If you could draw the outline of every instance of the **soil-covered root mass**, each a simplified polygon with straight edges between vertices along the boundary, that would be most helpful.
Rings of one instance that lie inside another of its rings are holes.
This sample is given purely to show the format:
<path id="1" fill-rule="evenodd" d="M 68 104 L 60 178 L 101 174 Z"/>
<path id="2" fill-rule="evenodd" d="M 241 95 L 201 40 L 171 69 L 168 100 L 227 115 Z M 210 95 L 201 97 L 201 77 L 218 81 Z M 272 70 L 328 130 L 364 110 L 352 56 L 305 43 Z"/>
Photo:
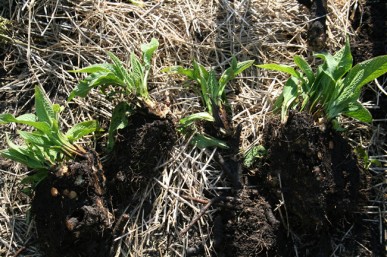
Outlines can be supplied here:
<path id="1" fill-rule="evenodd" d="M 360 227 L 362 220 L 360 213 L 362 205 L 366 205 L 367 197 L 366 193 L 367 179 L 363 170 L 358 166 L 357 161 L 347 141 L 328 127 L 323 130 L 321 124 L 316 124 L 311 116 L 301 113 L 291 113 L 289 119 L 286 124 L 282 124 L 276 119 L 271 120 L 267 125 L 263 137 L 265 147 L 269 152 L 264 165 L 256 172 L 256 176 L 252 181 L 257 184 L 261 194 L 269 201 L 272 206 L 280 205 L 279 211 L 275 212 L 277 219 L 281 221 L 283 237 L 279 235 L 277 245 L 287 245 L 292 248 L 279 251 L 283 256 L 294 256 L 294 249 L 297 249 L 298 256 L 328 256 L 335 251 L 332 243 L 336 240 L 353 226 L 356 228 L 352 231 L 362 231 L 361 243 L 372 249 L 375 245 L 370 245 L 372 235 L 367 227 Z M 362 255 L 363 247 L 351 247 L 351 253 Z M 372 250 L 378 252 L 381 248 Z"/>
<path id="2" fill-rule="evenodd" d="M 36 227 L 38 233 L 40 246 L 45 255 L 43 256 L 51 257 L 64 256 L 62 257 L 85 256 L 109 256 L 112 226 L 114 220 L 113 216 L 107 207 L 108 205 L 105 195 L 105 180 L 98 157 L 95 153 L 88 153 L 86 160 L 77 160 L 70 162 L 49 174 L 49 176 L 37 185 L 31 208 L 32 215 L 35 217 Z"/>
<path id="3" fill-rule="evenodd" d="M 260 196 L 257 190 L 242 189 L 236 201 L 232 203 L 232 206 L 226 206 L 215 219 L 214 226 L 214 241 L 218 256 L 232 257 L 253 256 L 267 256 L 276 245 L 276 234 L 279 226 L 279 222 L 273 214 L 271 206 L 264 198 Z"/>
<path id="4" fill-rule="evenodd" d="M 123 129 L 118 131 L 119 135 L 109 163 L 106 166 L 109 192 L 112 197 L 114 206 L 118 207 L 125 206 L 129 203 L 131 195 L 156 176 L 158 172 L 157 167 L 162 159 L 168 156 L 177 138 L 175 127 L 173 121 L 169 118 L 163 119 L 152 114 L 148 113 L 139 112 L 129 117 L 129 126 Z"/>

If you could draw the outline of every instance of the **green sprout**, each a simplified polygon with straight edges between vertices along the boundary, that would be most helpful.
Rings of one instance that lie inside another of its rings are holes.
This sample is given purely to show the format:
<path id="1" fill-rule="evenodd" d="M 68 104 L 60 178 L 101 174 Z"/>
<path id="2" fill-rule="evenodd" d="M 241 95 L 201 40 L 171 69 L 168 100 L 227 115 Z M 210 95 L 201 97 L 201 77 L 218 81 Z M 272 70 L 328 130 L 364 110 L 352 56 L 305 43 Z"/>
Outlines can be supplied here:
<path id="1" fill-rule="evenodd" d="M 127 70 L 117 56 L 110 52 L 107 53 L 112 63 L 96 64 L 77 70 L 73 70 L 70 72 L 84 73 L 89 74 L 86 78 L 79 83 L 70 94 L 68 101 L 72 100 L 75 96 L 83 97 L 87 96 L 91 89 L 100 87 L 101 91 L 105 94 L 109 86 L 111 85 L 109 95 L 111 96 L 119 93 L 123 93 L 127 96 L 135 96 L 140 104 L 145 105 L 148 109 L 152 110 L 161 116 L 166 114 L 160 111 L 157 105 L 150 96 L 148 90 L 148 78 L 151 66 L 151 60 L 154 52 L 158 49 L 159 43 L 155 38 L 152 38 L 150 43 L 141 45 L 142 55 L 142 63 L 132 51 L 130 58 L 131 69 Z M 108 132 L 108 151 L 112 151 L 114 144 L 114 136 L 117 130 L 124 128 L 128 125 L 128 118 L 134 111 L 135 107 L 127 101 L 123 101 L 116 105 L 112 113 L 112 118 Z"/>
<path id="2" fill-rule="evenodd" d="M 219 128 L 222 133 L 228 133 L 229 128 L 226 109 L 227 102 L 225 90 L 227 83 L 233 79 L 239 74 L 252 65 L 254 61 L 252 60 L 241 62 L 237 62 L 236 58 L 233 58 L 230 67 L 224 71 L 219 80 L 216 78 L 216 74 L 214 70 L 206 70 L 204 66 L 194 61 L 193 64 L 193 68 L 189 69 L 178 66 L 169 67 L 163 70 L 165 72 L 171 72 L 186 76 L 191 80 L 196 81 L 200 86 L 200 94 L 206 110 L 203 112 L 195 113 L 183 118 L 179 122 L 179 130 L 184 134 L 192 134 L 192 143 L 196 145 L 200 148 L 211 147 L 215 147 L 228 148 L 227 144 L 223 141 L 209 135 L 203 133 L 199 133 L 196 124 L 199 121 L 205 121 L 215 123 L 215 126 Z"/>
<path id="3" fill-rule="evenodd" d="M 19 130 L 18 133 L 23 140 L 25 144 L 20 146 L 15 144 L 6 136 L 9 148 L 0 151 L 1 156 L 20 163 L 36 171 L 34 175 L 28 177 L 23 181 L 34 181 L 35 185 L 47 176 L 49 170 L 56 166 L 60 166 L 63 161 L 79 156 L 84 157 L 87 151 L 75 142 L 79 139 L 97 130 L 97 122 L 92 120 L 78 123 L 71 128 L 65 133 L 62 132 L 59 123 L 59 115 L 62 109 L 58 104 L 52 104 L 41 86 L 35 86 L 35 104 L 36 114 L 25 114 L 15 117 L 11 114 L 0 114 L 0 124 L 16 123 L 32 127 L 33 131 L 27 131 Z"/>
<path id="4" fill-rule="evenodd" d="M 267 151 L 264 146 L 260 145 L 256 145 L 251 148 L 244 154 L 244 158 L 243 165 L 248 168 L 250 168 L 257 160 L 261 159 L 267 155 Z"/>
<path id="5" fill-rule="evenodd" d="M 362 122 L 372 122 L 372 117 L 370 113 L 358 100 L 363 86 L 387 72 L 387 55 L 376 57 L 353 66 L 353 60 L 350 49 L 349 40 L 347 39 L 345 46 L 333 55 L 326 53 L 319 53 L 314 55 L 324 62 L 318 66 L 315 73 L 309 64 L 300 56 L 295 56 L 294 61 L 299 69 L 299 71 L 287 65 L 271 64 L 256 65 L 261 68 L 279 71 L 290 74 L 291 76 L 286 83 L 281 94 L 276 101 L 274 107 L 276 111 L 281 111 L 281 119 L 282 123 L 286 123 L 290 109 L 305 110 L 316 118 L 321 117 L 320 115 L 333 124 L 335 129 L 341 129 L 337 120 L 337 116 L 344 115 L 353 118 Z"/>

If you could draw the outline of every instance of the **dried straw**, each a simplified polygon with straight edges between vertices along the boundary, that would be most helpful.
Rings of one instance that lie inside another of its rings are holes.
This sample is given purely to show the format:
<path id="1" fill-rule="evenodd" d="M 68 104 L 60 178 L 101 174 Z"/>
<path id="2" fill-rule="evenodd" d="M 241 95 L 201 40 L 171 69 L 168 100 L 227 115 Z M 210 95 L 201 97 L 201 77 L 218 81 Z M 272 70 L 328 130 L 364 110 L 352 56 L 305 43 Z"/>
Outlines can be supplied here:
<path id="1" fill-rule="evenodd" d="M 0 5 L 1 16 L 10 21 L 0 38 L 0 53 L 2 57 L 0 73 L 5 75 L 0 80 L 0 111 L 20 114 L 31 111 L 33 104 L 31 100 L 34 84 L 40 84 L 47 90 L 52 100 L 68 107 L 62 121 L 65 127 L 87 118 L 97 118 L 105 127 L 111 115 L 112 105 L 95 91 L 86 99 L 77 99 L 67 104 L 65 100 L 81 77 L 68 71 L 70 70 L 105 61 L 107 50 L 114 53 L 126 62 L 131 51 L 139 52 L 139 46 L 154 37 L 159 40 L 160 46 L 154 59 L 153 70 L 150 82 L 152 96 L 161 101 L 170 101 L 173 114 L 178 118 L 199 109 L 200 103 L 197 97 L 181 77 L 160 73 L 161 69 L 173 65 L 190 66 L 194 59 L 208 67 L 213 67 L 219 73 L 225 69 L 233 55 L 240 61 L 252 59 L 259 63 L 275 63 L 291 64 L 294 54 L 304 55 L 308 60 L 314 61 L 306 43 L 306 30 L 309 22 L 307 10 L 293 0 L 231 0 L 155 0 L 136 5 L 128 1 L 76 0 L 30 0 L 24 1 L 4 0 Z M 150 215 L 144 216 L 142 205 L 128 206 L 129 219 L 121 236 L 116 239 L 117 251 L 115 256 L 184 256 L 187 248 L 202 244 L 206 256 L 210 256 L 213 249 L 211 226 L 215 209 L 210 209 L 182 239 L 178 235 L 199 211 L 203 204 L 188 199 L 203 199 L 206 192 L 215 196 L 229 186 L 222 177 L 220 169 L 213 160 L 215 151 L 202 151 L 187 145 L 187 140 L 180 138 L 169 160 L 159 160 L 161 174 L 137 197 L 153 205 Z M 245 152 L 253 145 L 261 142 L 261 133 L 274 99 L 279 93 L 287 77 L 278 73 L 250 68 L 231 84 L 228 97 L 235 113 L 233 119 L 234 124 L 243 123 L 241 153 Z M 32 244 L 36 237 L 33 224 L 26 221 L 30 201 L 20 193 L 19 182 L 27 170 L 0 158 L 0 256 L 10 256 L 22 249 L 23 255 L 40 256 L 39 252 Z M 328 23 L 328 49 L 334 51 L 341 47 L 347 34 L 356 37 L 348 19 L 351 8 L 357 0 L 330 1 Z M 385 149 L 385 143 L 379 142 L 382 131 L 376 129 L 371 143 Z M 0 130 L 15 135 L 15 128 L 2 126 Z M 376 186 L 381 192 L 374 201 L 382 201 L 383 187 L 382 183 Z M 382 177 L 385 170 L 374 171 Z M 0 139 L 5 148 L 4 137 L 1 132 Z M 385 154 L 374 158 L 387 159 Z"/>

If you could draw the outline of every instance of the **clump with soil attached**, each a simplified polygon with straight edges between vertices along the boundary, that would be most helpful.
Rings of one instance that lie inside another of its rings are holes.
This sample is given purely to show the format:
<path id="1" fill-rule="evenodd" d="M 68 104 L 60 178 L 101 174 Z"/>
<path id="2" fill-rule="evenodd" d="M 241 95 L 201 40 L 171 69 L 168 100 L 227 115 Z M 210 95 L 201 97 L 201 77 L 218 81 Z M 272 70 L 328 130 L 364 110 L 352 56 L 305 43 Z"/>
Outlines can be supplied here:
<path id="1" fill-rule="evenodd" d="M 125 207 L 129 202 L 134 192 L 135 192 L 148 183 L 153 177 L 157 177 L 158 173 L 157 166 L 163 157 L 167 157 L 173 146 L 177 138 L 174 124 L 171 118 L 162 118 L 144 110 L 144 112 L 140 111 L 132 115 L 129 119 L 129 125 L 125 128 L 118 131 L 119 136 L 117 140 L 109 162 L 106 166 L 108 171 L 106 174 L 108 180 L 109 192 L 113 198 L 113 202 L 116 207 L 120 206 Z"/>
<path id="2" fill-rule="evenodd" d="M 59 168 L 54 174 L 54 172 L 37 185 L 31 207 L 31 212 L 35 219 L 39 239 L 39 243 L 46 256 L 51 257 L 61 256 L 65 257 L 82 256 L 109 256 L 111 241 L 111 233 L 113 228 L 114 218 L 112 214 L 109 210 L 106 195 L 105 179 L 102 168 L 96 153 L 89 152 L 86 159 L 82 160 L 76 159 Z"/>
<path id="3" fill-rule="evenodd" d="M 259 194 L 257 190 L 243 189 L 238 196 L 237 201 L 233 202 L 232 207 L 224 208 L 216 218 L 214 226 L 215 246 L 218 256 L 224 256 L 228 257 L 235 256 L 267 256 L 268 252 L 276 246 L 276 233 L 280 222 L 274 217 L 272 209 L 268 202 Z"/>
<path id="4" fill-rule="evenodd" d="M 259 168 L 251 182 L 262 189 L 261 194 L 265 196 L 272 206 L 282 203 L 279 212 L 275 212 L 276 216 L 281 222 L 281 230 L 278 234 L 277 253 L 281 256 L 294 256 L 296 248 L 298 256 L 329 256 L 334 250 L 331 243 L 351 227 L 355 226 L 354 232 L 367 228 L 357 228 L 362 218 L 360 214 L 355 214 L 365 202 L 367 197 L 362 190 L 367 187 L 366 176 L 359 167 L 348 143 L 339 135 L 328 127 L 324 130 L 314 123 L 312 116 L 304 113 L 291 113 L 286 124 L 281 124 L 278 119 L 272 119 L 266 126 L 263 139 L 265 148 L 269 151 L 263 166 Z M 368 234 L 361 241 L 367 246 L 370 234 Z M 355 247 L 356 254 L 361 254 L 364 249 L 360 247 Z"/>

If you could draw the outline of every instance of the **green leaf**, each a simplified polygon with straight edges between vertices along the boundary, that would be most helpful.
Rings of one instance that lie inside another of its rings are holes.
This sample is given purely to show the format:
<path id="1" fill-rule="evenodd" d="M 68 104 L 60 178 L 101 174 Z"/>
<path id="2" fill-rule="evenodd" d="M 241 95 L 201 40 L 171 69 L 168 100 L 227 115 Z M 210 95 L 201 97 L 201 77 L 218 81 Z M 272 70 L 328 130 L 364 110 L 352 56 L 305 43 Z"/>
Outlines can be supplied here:
<path id="1" fill-rule="evenodd" d="M 223 141 L 210 136 L 208 136 L 201 134 L 195 134 L 191 140 L 190 143 L 196 146 L 201 149 L 212 147 L 218 147 L 223 149 L 227 149 L 229 148 L 225 142 Z"/>
<path id="2" fill-rule="evenodd" d="M 131 61 L 131 72 L 129 76 L 132 84 L 129 84 L 130 88 L 128 88 L 130 92 L 136 92 L 137 95 L 146 98 L 148 97 L 147 88 L 147 86 L 144 79 L 145 79 L 145 68 L 141 63 L 140 61 L 134 53 L 131 53 L 130 59 Z"/>
<path id="3" fill-rule="evenodd" d="M 387 72 L 387 55 L 382 55 L 384 56 L 379 56 L 363 62 L 356 65 L 350 70 L 348 74 L 345 78 L 343 82 L 344 86 L 344 96 L 340 97 L 339 101 L 346 100 L 347 98 L 358 99 L 360 95 L 362 86 L 379 77 Z"/>
<path id="4" fill-rule="evenodd" d="M 0 124 L 4 124 L 14 122 L 20 124 L 22 124 L 34 127 L 34 128 L 39 130 L 44 133 L 49 134 L 51 133 L 51 129 L 48 123 L 44 122 L 38 122 L 33 120 L 36 120 L 36 116 L 32 114 L 25 114 L 20 116 L 16 118 L 13 115 L 9 114 L 0 114 Z"/>
<path id="5" fill-rule="evenodd" d="M 102 63 L 104 64 L 97 64 L 91 65 L 87 67 L 81 69 L 75 70 L 69 70 L 69 72 L 78 73 L 94 73 L 98 72 L 103 73 L 107 73 L 111 71 L 112 69 L 112 65 L 107 63 Z"/>
<path id="6" fill-rule="evenodd" d="M 67 101 L 71 101 L 74 97 L 78 96 L 81 97 L 86 97 L 88 93 L 89 93 L 91 89 L 99 86 L 112 85 L 124 86 L 125 85 L 124 81 L 120 79 L 120 78 L 110 72 L 108 73 L 105 72 L 101 73 L 102 72 L 99 72 L 91 74 L 79 83 L 73 90 L 70 94 Z"/>
<path id="7" fill-rule="evenodd" d="M 298 91 L 297 82 L 296 78 L 292 77 L 291 77 L 286 83 L 283 90 L 283 100 L 281 112 L 281 121 L 282 123 L 286 123 L 288 116 L 289 111 L 291 106 L 298 96 Z"/>
<path id="8" fill-rule="evenodd" d="M 141 49 L 143 53 L 143 59 L 146 69 L 149 69 L 151 65 L 151 61 L 153 53 L 156 51 L 159 45 L 158 39 L 152 38 L 150 42 L 150 43 L 141 45 Z"/>
<path id="9" fill-rule="evenodd" d="M 273 109 L 274 112 L 277 113 L 281 110 L 283 102 L 284 102 L 284 98 L 283 91 L 277 98 L 274 104 Z"/>
<path id="10" fill-rule="evenodd" d="M 8 149 L 3 149 L 5 150 L 0 151 L 1 156 L 5 158 L 7 158 L 20 163 L 29 167 L 33 169 L 42 169 L 47 168 L 44 164 L 44 162 L 36 158 L 34 153 L 30 148 L 26 147 L 19 146 L 11 142 L 6 133 L 6 140 L 9 147 Z"/>
<path id="11" fill-rule="evenodd" d="M 337 68 L 338 62 L 330 53 L 315 53 L 314 56 L 323 60 L 324 60 L 324 63 L 319 67 L 327 73 L 331 74 L 332 77 L 334 73 Z"/>
<path id="12" fill-rule="evenodd" d="M 18 133 L 24 140 L 30 144 L 36 145 L 49 147 L 50 143 L 49 144 L 49 139 L 45 135 L 40 133 L 32 132 L 20 131 L 19 129 Z"/>
<path id="13" fill-rule="evenodd" d="M 52 124 L 52 120 L 56 118 L 55 112 L 54 111 L 52 107 L 52 103 L 48 97 L 47 96 L 43 88 L 39 85 L 35 86 L 35 102 L 36 114 L 39 122 L 47 122 L 50 126 Z"/>
<path id="14" fill-rule="evenodd" d="M 107 53 L 109 57 L 112 61 L 113 62 L 112 67 L 114 71 L 113 74 L 122 82 L 119 84 L 123 85 L 126 77 L 128 76 L 127 71 L 123 65 L 123 64 L 121 61 L 117 56 L 110 52 L 107 52 Z"/>
<path id="15" fill-rule="evenodd" d="M 285 65 L 270 63 L 272 64 L 266 64 L 256 65 L 257 67 L 270 70 L 278 71 L 287 73 L 294 77 L 299 78 L 301 77 L 299 73 L 293 68 L 287 65 Z"/>
<path id="16" fill-rule="evenodd" d="M 98 125 L 96 121 L 94 120 L 90 120 L 88 121 L 80 122 L 69 129 L 65 135 L 71 143 L 72 143 L 81 138 L 89 134 L 94 132 L 98 129 Z"/>
<path id="17" fill-rule="evenodd" d="M 336 80 L 337 80 L 342 77 L 352 68 L 353 60 L 350 48 L 349 39 L 347 38 L 345 46 L 334 55 L 335 60 L 338 62 L 335 70 L 333 74 L 332 74 L 335 79 Z"/>
<path id="18" fill-rule="evenodd" d="M 296 55 L 295 57 L 294 55 L 294 61 L 296 65 L 297 65 L 306 76 L 308 80 L 309 85 L 310 84 L 314 82 L 315 78 L 313 71 L 309 64 L 305 61 L 305 59 L 300 56 Z M 302 90 L 304 90 L 305 91 L 310 89 L 310 86 Z"/>
<path id="19" fill-rule="evenodd" d="M 117 104 L 113 111 L 112 116 L 112 117 L 108 131 L 108 141 L 107 145 L 108 151 L 112 151 L 114 146 L 114 142 L 115 142 L 114 136 L 117 130 L 125 128 L 128 124 L 128 119 L 130 115 L 134 112 L 133 108 L 126 102 L 119 102 L 121 103 Z"/>
<path id="20" fill-rule="evenodd" d="M 204 120 L 208 121 L 213 122 L 214 120 L 213 116 L 210 113 L 206 112 L 200 112 L 198 113 L 192 114 L 188 116 L 181 119 L 180 120 L 179 122 L 180 126 L 184 127 L 188 127 L 192 125 L 195 122 L 199 120 Z"/>
<path id="21" fill-rule="evenodd" d="M 170 66 L 172 67 L 167 67 L 161 70 L 162 72 L 171 73 L 177 73 L 177 74 L 186 76 L 187 78 L 191 80 L 195 80 L 194 73 L 192 69 L 186 69 L 181 66 Z"/>
<path id="22" fill-rule="evenodd" d="M 194 78 L 200 86 L 201 90 L 201 95 L 204 103 L 207 108 L 208 113 L 212 113 L 212 106 L 211 101 L 209 95 L 211 91 L 208 84 L 207 83 L 210 75 L 208 71 L 206 70 L 204 66 L 199 63 L 195 61 L 193 61 L 193 76 Z"/>
<path id="23" fill-rule="evenodd" d="M 238 75 L 251 66 L 254 62 L 254 60 L 250 60 L 237 63 L 237 61 L 235 57 L 232 58 L 231 66 L 224 71 L 219 80 L 220 92 L 223 92 L 227 83 L 232 80 Z"/>
<path id="24" fill-rule="evenodd" d="M 37 119 L 36 115 L 28 113 L 26 114 L 24 114 L 17 117 L 16 118 L 17 121 L 22 121 L 29 122 L 27 121 L 36 122 L 37 120 Z"/>
<path id="25" fill-rule="evenodd" d="M 343 114 L 349 117 L 351 117 L 360 121 L 363 122 L 369 123 L 372 122 L 372 116 L 371 114 L 361 103 L 357 102 L 353 102 L 349 104 L 348 110 L 343 112 Z"/>

